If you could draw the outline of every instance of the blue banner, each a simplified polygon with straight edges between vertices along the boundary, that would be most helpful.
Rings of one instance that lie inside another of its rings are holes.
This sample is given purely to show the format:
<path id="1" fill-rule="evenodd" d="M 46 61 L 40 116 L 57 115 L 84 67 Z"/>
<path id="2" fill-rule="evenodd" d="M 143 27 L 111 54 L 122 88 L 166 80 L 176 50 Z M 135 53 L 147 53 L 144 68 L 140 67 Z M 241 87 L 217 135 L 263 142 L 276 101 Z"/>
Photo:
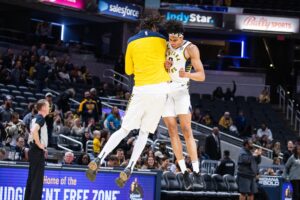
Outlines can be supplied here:
<path id="1" fill-rule="evenodd" d="M 95 181 L 91 182 L 85 177 L 85 173 L 82 169 L 78 170 L 64 170 L 46 169 L 44 177 L 43 200 L 87 200 L 91 199 L 102 200 L 156 200 L 156 194 L 160 192 L 156 190 L 156 173 L 144 174 L 139 173 L 133 174 L 122 190 L 115 184 L 115 180 L 118 176 L 118 172 L 108 171 L 103 171 L 98 174 Z M 19 200 L 24 199 L 25 190 L 28 172 L 28 168 L 18 168 L 0 167 L 0 200 Z"/>
<path id="2" fill-rule="evenodd" d="M 117 17 L 133 20 L 137 20 L 139 17 L 141 13 L 141 9 L 142 10 L 140 6 L 133 4 L 125 3 L 112 0 L 100 0 L 99 5 L 99 12 L 102 14 L 104 14 Z"/>
<path id="3" fill-rule="evenodd" d="M 214 28 L 215 27 L 222 27 L 223 17 L 223 15 L 219 13 L 202 12 L 192 11 L 187 11 L 169 10 L 161 9 L 160 12 L 164 16 L 166 20 L 175 20 L 182 21 L 185 26 L 194 27 L 200 27 L 198 26 Z"/>

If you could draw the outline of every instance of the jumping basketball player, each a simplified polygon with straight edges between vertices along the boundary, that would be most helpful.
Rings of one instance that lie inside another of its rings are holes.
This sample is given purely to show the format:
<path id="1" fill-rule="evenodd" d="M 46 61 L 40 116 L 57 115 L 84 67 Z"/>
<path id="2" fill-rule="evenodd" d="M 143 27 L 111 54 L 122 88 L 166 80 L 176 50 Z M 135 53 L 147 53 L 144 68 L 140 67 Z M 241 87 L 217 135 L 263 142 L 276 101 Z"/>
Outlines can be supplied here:
<path id="1" fill-rule="evenodd" d="M 186 142 L 187 150 L 192 160 L 193 172 L 198 175 L 199 171 L 199 163 L 197 153 L 196 146 L 191 127 L 191 108 L 190 97 L 188 89 L 190 79 L 197 81 L 205 81 L 205 75 L 202 63 L 200 59 L 200 54 L 197 46 L 188 41 L 184 40 L 183 30 L 183 26 L 181 22 L 173 20 L 169 20 L 166 24 L 165 28 L 169 36 L 169 40 L 167 50 L 167 60 L 165 65 L 172 80 L 171 87 L 171 92 L 168 96 L 167 103 L 163 115 L 164 122 L 168 128 L 173 150 L 177 159 L 183 175 L 184 184 L 186 189 L 190 189 L 192 185 L 186 166 L 182 151 L 182 145 L 178 134 L 177 123 L 177 116 L 179 119 L 181 128 Z M 192 66 L 195 70 L 195 72 L 191 72 Z"/>
<path id="2" fill-rule="evenodd" d="M 169 91 L 169 85 L 170 77 L 166 71 L 164 66 L 166 49 L 167 45 L 166 40 L 162 35 L 157 32 L 157 27 L 160 22 L 160 17 L 155 17 L 151 16 L 144 19 L 141 24 L 141 31 L 129 39 L 125 59 L 125 68 L 126 74 L 130 75 L 134 74 L 135 86 L 134 85 L 131 98 L 128 104 L 127 110 L 121 127 L 118 131 L 114 132 L 96 159 L 91 162 L 88 166 L 89 168 L 86 174 L 89 179 L 93 181 L 95 179 L 97 171 L 99 167 L 110 152 L 114 150 L 117 145 L 128 135 L 131 130 L 136 129 L 140 129 L 138 137 L 135 144 L 131 158 L 125 170 L 121 172 L 119 178 L 116 179 L 116 182 L 119 187 L 123 187 L 130 176 L 135 165 L 146 144 L 149 133 L 154 133 L 161 117 L 167 98 L 167 94 Z"/>

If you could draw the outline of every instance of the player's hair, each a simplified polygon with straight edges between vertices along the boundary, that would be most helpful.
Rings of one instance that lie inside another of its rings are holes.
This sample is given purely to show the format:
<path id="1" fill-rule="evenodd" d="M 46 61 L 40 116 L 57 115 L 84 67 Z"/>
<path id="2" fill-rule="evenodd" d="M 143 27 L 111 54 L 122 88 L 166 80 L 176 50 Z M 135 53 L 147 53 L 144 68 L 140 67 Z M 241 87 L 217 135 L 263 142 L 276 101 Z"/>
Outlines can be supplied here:
<path id="1" fill-rule="evenodd" d="M 163 18 L 162 17 L 161 15 L 157 14 L 150 14 L 140 19 L 140 29 L 151 29 L 155 27 L 159 27 L 161 23 Z"/>
<path id="2" fill-rule="evenodd" d="M 183 34 L 184 32 L 184 30 L 183 25 L 181 21 L 174 20 L 171 20 L 167 21 L 164 25 L 165 28 L 167 33 L 169 34 L 172 33 L 176 33 L 174 34 L 178 33 Z"/>

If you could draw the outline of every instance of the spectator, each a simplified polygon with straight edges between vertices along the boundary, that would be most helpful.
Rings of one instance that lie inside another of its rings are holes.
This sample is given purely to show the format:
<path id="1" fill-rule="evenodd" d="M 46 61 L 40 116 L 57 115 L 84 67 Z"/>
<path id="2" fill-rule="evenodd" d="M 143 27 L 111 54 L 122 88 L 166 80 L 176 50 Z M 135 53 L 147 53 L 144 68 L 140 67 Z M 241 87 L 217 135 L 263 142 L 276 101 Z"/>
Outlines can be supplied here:
<path id="1" fill-rule="evenodd" d="M 62 112 L 62 114 L 70 110 L 70 102 L 69 104 L 70 99 L 75 97 L 75 90 L 73 88 L 69 88 L 71 89 L 68 89 L 59 96 L 57 103 L 58 109 L 60 109 Z"/>
<path id="2" fill-rule="evenodd" d="M 295 144 L 291 141 L 288 141 L 287 145 L 287 149 L 283 154 L 283 162 L 285 165 L 287 161 L 293 153 L 294 145 Z"/>
<path id="3" fill-rule="evenodd" d="M 19 119 L 19 114 L 17 113 L 13 113 L 11 117 L 11 121 L 6 125 L 5 130 L 7 134 L 7 138 L 6 143 L 8 146 L 16 146 L 16 139 L 20 136 L 26 137 L 25 136 L 25 126 L 22 120 Z"/>
<path id="4" fill-rule="evenodd" d="M 193 121 L 197 123 L 201 123 L 201 119 L 202 119 L 200 108 L 195 108 L 192 114 L 192 121 Z"/>
<path id="5" fill-rule="evenodd" d="M 229 112 L 225 112 L 223 116 L 221 118 L 220 117 L 219 124 L 221 127 L 222 128 L 225 130 L 229 130 L 229 128 L 233 125 L 233 121 L 231 117 Z"/>
<path id="6" fill-rule="evenodd" d="M 245 200 L 247 195 L 248 197 L 247 199 L 253 200 L 254 198 L 254 194 L 258 192 L 257 186 L 256 179 L 258 172 L 258 165 L 261 161 L 261 149 L 256 149 L 252 155 L 251 151 L 253 148 L 253 144 L 251 139 L 246 139 L 243 143 L 243 147 L 240 152 L 240 154 L 238 158 L 237 182 L 240 194 L 240 200 Z"/>
<path id="7" fill-rule="evenodd" d="M 84 94 L 84 98 L 81 102 L 79 106 L 78 111 L 80 113 L 82 122 L 85 124 L 87 124 L 89 119 L 92 118 L 96 121 L 97 121 L 99 120 L 99 116 L 97 102 L 92 99 L 89 91 L 86 91 Z"/>
<path id="8" fill-rule="evenodd" d="M 293 155 L 290 157 L 285 165 L 284 176 L 287 179 L 291 181 L 293 189 L 293 195 L 292 199 L 299 200 L 300 198 L 300 145 L 298 144 L 297 143 L 293 151 Z"/>
<path id="9" fill-rule="evenodd" d="M 202 119 L 201 118 L 201 123 L 205 125 L 205 126 L 209 126 L 210 127 L 214 125 L 214 121 L 209 111 L 206 111 L 206 112 Z"/>
<path id="10" fill-rule="evenodd" d="M 75 157 L 74 158 L 74 154 L 71 152 L 66 152 L 64 156 L 64 159 L 62 164 L 67 165 L 72 165 Z"/>
<path id="11" fill-rule="evenodd" d="M 82 140 L 81 141 L 83 145 L 83 149 L 86 150 L 86 145 L 87 141 L 92 140 L 93 139 L 88 129 L 86 128 L 83 135 L 82 136 Z"/>
<path id="12" fill-rule="evenodd" d="M 273 158 L 276 157 L 280 157 L 281 155 L 280 156 L 281 152 L 281 147 L 280 142 L 276 142 L 274 145 L 273 150 Z"/>
<path id="13" fill-rule="evenodd" d="M 1 161 L 5 160 L 6 154 L 6 152 L 4 148 L 0 148 L 0 161 Z"/>
<path id="14" fill-rule="evenodd" d="M 125 157 L 124 150 L 120 148 L 118 150 L 117 148 L 116 156 L 118 160 L 118 164 L 119 166 L 125 161 Z"/>
<path id="15" fill-rule="evenodd" d="M 161 164 L 159 168 L 161 170 L 164 172 L 166 171 L 170 171 L 170 167 L 169 166 L 170 162 L 168 157 L 164 156 L 163 157 L 162 159 L 161 157 Z"/>
<path id="16" fill-rule="evenodd" d="M 25 125 L 29 133 L 30 129 L 31 123 L 31 121 L 38 112 L 36 108 L 36 105 L 33 103 L 29 103 L 28 106 L 28 110 L 30 110 L 30 112 L 24 116 L 23 121 L 23 122 Z"/>
<path id="17" fill-rule="evenodd" d="M 25 141 L 23 137 L 21 136 L 16 139 L 15 156 L 15 160 L 22 161 L 28 161 L 28 153 L 29 149 L 25 147 Z"/>
<path id="18" fill-rule="evenodd" d="M 102 116 L 102 104 L 100 99 L 97 95 L 97 90 L 95 88 L 91 88 L 90 91 L 90 95 L 92 100 L 94 100 L 97 104 L 97 111 L 98 115 L 100 118 L 101 120 Z"/>
<path id="19" fill-rule="evenodd" d="M 266 103 L 269 103 L 270 101 L 270 95 L 269 91 L 267 87 L 265 87 L 262 91 L 260 95 L 259 96 L 259 103 L 264 103 L 262 104 Z"/>
<path id="20" fill-rule="evenodd" d="M 161 152 L 161 154 L 165 156 L 170 157 L 170 154 L 166 146 L 166 143 L 164 142 L 160 142 L 159 145 L 159 152 Z"/>
<path id="21" fill-rule="evenodd" d="M 247 133 L 245 133 L 247 130 L 247 120 L 245 116 L 244 117 L 244 112 L 241 110 L 240 110 L 238 115 L 235 120 L 235 124 L 240 135 L 244 135 Z"/>
<path id="22" fill-rule="evenodd" d="M 97 157 L 100 152 L 101 148 L 102 144 L 101 146 L 101 142 L 100 139 L 101 135 L 100 131 L 96 130 L 93 132 L 94 139 L 93 140 L 93 152 L 95 157 Z"/>
<path id="23" fill-rule="evenodd" d="M 119 161 L 117 157 L 118 156 L 112 155 L 111 154 L 108 158 L 107 165 L 107 167 L 116 167 L 120 166 Z"/>
<path id="24" fill-rule="evenodd" d="M 71 79 L 69 74 L 65 66 L 61 67 L 63 68 L 58 72 L 58 77 L 61 81 L 63 84 L 67 84 L 71 82 Z"/>
<path id="25" fill-rule="evenodd" d="M 53 126 L 53 129 L 52 136 L 58 136 L 60 133 L 63 126 L 63 124 L 60 116 L 58 115 L 56 115 L 55 118 Z"/>
<path id="26" fill-rule="evenodd" d="M 84 154 L 81 154 L 77 162 L 78 165 L 88 165 L 88 164 L 90 161 L 91 160 L 89 155 L 86 153 L 82 153 Z"/>
<path id="27" fill-rule="evenodd" d="M 9 122 L 11 118 L 12 112 L 13 114 L 12 101 L 12 97 L 9 95 L 5 95 L 4 97 L 4 101 L 3 105 L 0 106 L 0 122 Z"/>
<path id="28" fill-rule="evenodd" d="M 203 151 L 202 146 L 199 145 L 200 141 L 199 139 L 198 144 L 197 153 L 199 161 L 200 164 L 203 160 L 205 160 L 210 159 L 208 155 Z"/>
<path id="29" fill-rule="evenodd" d="M 271 148 L 271 144 L 269 140 L 268 141 L 268 136 L 267 135 L 263 135 L 260 139 L 260 142 L 259 142 L 261 146 L 265 147 L 266 148 Z"/>
<path id="30" fill-rule="evenodd" d="M 44 43 L 42 43 L 40 47 L 37 51 L 37 53 L 39 57 L 46 56 L 48 55 L 48 50 L 46 48 L 46 44 Z"/>
<path id="31" fill-rule="evenodd" d="M 45 61 L 45 56 L 41 56 L 40 58 L 40 62 L 36 65 L 35 70 L 36 70 L 35 74 L 36 84 L 39 91 L 43 91 L 41 90 L 44 89 L 48 80 L 48 73 L 50 69 L 50 67 Z"/>
<path id="32" fill-rule="evenodd" d="M 121 124 L 121 119 L 118 107 L 114 106 L 112 109 L 111 114 L 107 117 L 105 121 L 106 121 L 106 125 L 108 129 L 112 132 L 114 132 L 120 128 Z"/>
<path id="33" fill-rule="evenodd" d="M 268 143 L 272 142 L 273 139 L 271 130 L 269 129 L 265 123 L 262 123 L 261 126 L 262 127 L 257 130 L 257 136 L 261 138 L 265 135 L 267 136 Z"/>
<path id="34" fill-rule="evenodd" d="M 233 82 L 233 87 L 232 91 L 230 88 L 227 88 L 225 93 L 224 95 L 224 99 L 225 101 L 229 101 L 232 100 L 230 101 L 234 100 L 236 89 L 236 85 L 235 81 L 231 81 Z"/>
<path id="35" fill-rule="evenodd" d="M 11 72 L 11 78 L 14 84 L 16 85 L 20 85 L 21 83 L 25 83 L 27 76 L 27 72 L 23 69 L 22 62 L 19 60 L 18 60 L 15 65 Z"/>
<path id="36" fill-rule="evenodd" d="M 217 167 L 215 172 L 216 174 L 220 174 L 222 176 L 226 174 L 230 174 L 230 175 L 234 176 L 235 170 L 235 163 L 230 157 L 230 152 L 227 150 L 226 149 L 223 153 L 223 158 L 220 163 Z"/>
<path id="37" fill-rule="evenodd" d="M 11 69 L 14 63 L 14 59 L 15 57 L 14 52 L 12 48 L 8 48 L 7 52 L 3 57 L 3 66 L 9 69 Z"/>
<path id="38" fill-rule="evenodd" d="M 84 133 L 84 129 L 85 129 L 81 124 L 81 120 L 78 118 L 77 117 L 74 121 L 74 124 L 71 130 L 71 134 L 75 136 L 82 136 Z"/>
<path id="39" fill-rule="evenodd" d="M 274 157 L 273 159 L 273 163 L 271 164 L 276 165 L 281 165 L 281 161 L 279 157 Z"/>
<path id="40" fill-rule="evenodd" d="M 221 157 L 221 146 L 219 134 L 219 129 L 216 127 L 214 127 L 212 131 L 212 134 L 206 138 L 205 143 L 205 152 L 209 157 L 212 160 L 219 160 Z"/>
<path id="41" fill-rule="evenodd" d="M 49 108 L 49 113 L 45 118 L 45 120 L 47 127 L 49 142 L 49 146 L 52 146 L 53 144 L 52 140 L 52 136 L 54 120 L 55 113 L 57 109 L 57 107 L 53 102 L 53 94 L 51 92 L 47 92 L 49 93 L 46 93 L 45 98 L 48 102 L 50 107 L 49 106 L 50 110 Z"/>
<path id="42" fill-rule="evenodd" d="M 222 100 L 224 98 L 224 94 L 222 88 L 223 87 L 217 87 L 213 92 L 213 99 L 216 100 Z"/>
<path id="43" fill-rule="evenodd" d="M 159 168 L 157 163 L 155 161 L 154 157 L 148 157 L 145 164 L 142 166 L 142 169 L 158 169 Z"/>

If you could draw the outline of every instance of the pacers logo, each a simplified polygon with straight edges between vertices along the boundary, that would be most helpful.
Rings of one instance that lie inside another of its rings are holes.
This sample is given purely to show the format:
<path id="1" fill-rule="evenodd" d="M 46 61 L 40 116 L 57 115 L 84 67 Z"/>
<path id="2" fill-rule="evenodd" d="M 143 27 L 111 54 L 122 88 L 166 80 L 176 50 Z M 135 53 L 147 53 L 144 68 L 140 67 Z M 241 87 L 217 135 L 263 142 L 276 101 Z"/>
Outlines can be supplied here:
<path id="1" fill-rule="evenodd" d="M 138 182 L 137 178 L 136 177 L 132 183 L 131 182 L 130 191 L 130 200 L 143 200 L 144 194 L 143 188 L 141 186 Z"/>

